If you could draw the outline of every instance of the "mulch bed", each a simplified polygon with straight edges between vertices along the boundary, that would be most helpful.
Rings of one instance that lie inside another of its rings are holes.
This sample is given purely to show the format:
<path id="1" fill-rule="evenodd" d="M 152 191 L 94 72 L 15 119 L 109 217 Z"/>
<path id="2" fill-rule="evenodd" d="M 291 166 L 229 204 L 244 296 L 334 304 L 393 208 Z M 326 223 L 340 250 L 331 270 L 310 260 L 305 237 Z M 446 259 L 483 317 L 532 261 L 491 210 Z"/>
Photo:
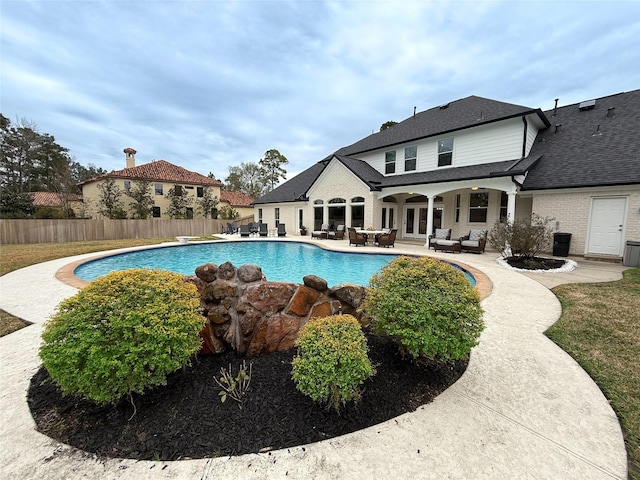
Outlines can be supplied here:
<path id="1" fill-rule="evenodd" d="M 565 263 L 565 261 L 557 259 L 540 257 L 534 257 L 530 259 L 526 259 L 518 257 L 510 257 L 505 260 L 511 267 L 529 270 L 549 270 L 561 268 Z"/>
<path id="2" fill-rule="evenodd" d="M 137 412 L 132 419 L 133 407 L 127 400 L 115 406 L 98 406 L 92 402 L 70 396 L 63 396 L 50 379 L 46 370 L 42 367 L 32 379 L 28 394 L 28 402 L 39 431 L 61 442 L 102 456 L 152 460 L 172 460 L 246 454 L 301 445 L 338 436 L 383 422 L 430 402 L 463 374 L 468 362 L 419 364 L 400 358 L 395 345 L 387 338 L 368 335 L 369 355 L 377 370 L 376 375 L 365 382 L 361 401 L 355 405 L 349 405 L 337 413 L 317 404 L 297 391 L 291 377 L 291 364 L 295 351 L 280 352 L 251 359 L 253 371 L 250 389 L 242 405 L 229 398 L 222 404 L 214 377 L 220 378 L 220 368 L 232 365 L 233 374 L 237 373 L 242 358 L 234 352 L 213 356 L 199 356 L 192 366 L 169 376 L 167 385 L 133 397 Z"/>

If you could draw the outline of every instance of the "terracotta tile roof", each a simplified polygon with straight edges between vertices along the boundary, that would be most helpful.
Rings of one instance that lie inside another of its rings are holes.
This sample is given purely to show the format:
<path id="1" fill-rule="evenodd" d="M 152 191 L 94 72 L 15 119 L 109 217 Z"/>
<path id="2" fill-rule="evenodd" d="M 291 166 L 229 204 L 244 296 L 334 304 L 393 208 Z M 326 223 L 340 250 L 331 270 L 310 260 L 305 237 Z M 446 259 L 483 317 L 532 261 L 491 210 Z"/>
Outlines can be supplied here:
<path id="1" fill-rule="evenodd" d="M 237 191 L 231 191 L 221 190 L 221 200 L 225 201 L 234 207 L 250 207 L 254 200 L 254 198 L 241 192 Z"/>
<path id="2" fill-rule="evenodd" d="M 63 200 L 65 197 L 63 194 L 51 192 L 33 192 L 34 205 L 39 206 L 51 206 L 56 207 L 63 206 L 64 203 Z M 69 201 L 82 201 L 83 197 L 80 195 L 72 194 L 67 194 L 66 197 Z"/>
<path id="3" fill-rule="evenodd" d="M 180 184 L 185 184 L 209 186 L 223 186 L 219 180 L 213 179 L 195 172 L 190 171 L 182 167 L 173 164 L 164 160 L 159 160 L 138 166 L 110 172 L 99 177 L 93 178 L 81 183 L 84 184 L 89 183 L 110 177 L 130 179 L 142 179 L 150 181 L 157 181 L 170 182 Z"/>

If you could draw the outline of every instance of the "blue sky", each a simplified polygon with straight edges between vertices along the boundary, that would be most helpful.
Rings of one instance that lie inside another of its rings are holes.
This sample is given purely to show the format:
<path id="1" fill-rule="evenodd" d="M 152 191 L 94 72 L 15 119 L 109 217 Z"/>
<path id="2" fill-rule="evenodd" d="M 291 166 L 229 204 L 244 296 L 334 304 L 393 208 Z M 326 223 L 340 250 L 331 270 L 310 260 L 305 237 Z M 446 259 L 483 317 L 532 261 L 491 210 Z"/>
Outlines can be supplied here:
<path id="1" fill-rule="evenodd" d="M 314 1 L 110 0 L 1 0 L 0 5 L 0 112 L 13 121 L 24 118 L 35 123 L 41 132 L 51 134 L 82 165 L 94 164 L 107 170 L 124 168 L 124 147 L 136 148 L 138 165 L 160 158 L 204 174 L 211 172 L 224 181 L 229 166 L 258 161 L 268 149 L 276 148 L 289 159 L 289 178 L 342 147 L 372 133 L 388 120 L 400 121 L 418 111 L 472 95 L 543 109 L 552 108 L 556 97 L 562 105 L 640 88 L 640 1 Z"/>

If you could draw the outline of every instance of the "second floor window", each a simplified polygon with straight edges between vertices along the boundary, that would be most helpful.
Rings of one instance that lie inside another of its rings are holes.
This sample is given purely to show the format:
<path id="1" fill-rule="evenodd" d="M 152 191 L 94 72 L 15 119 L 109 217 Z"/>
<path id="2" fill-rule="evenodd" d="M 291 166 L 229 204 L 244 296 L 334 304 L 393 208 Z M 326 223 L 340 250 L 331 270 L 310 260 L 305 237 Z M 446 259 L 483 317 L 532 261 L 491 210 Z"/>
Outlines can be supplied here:
<path id="1" fill-rule="evenodd" d="M 156 184 L 155 185 L 155 195 L 163 195 L 163 184 L 158 183 Z"/>
<path id="2" fill-rule="evenodd" d="M 204 187 L 198 186 L 196 192 L 198 198 L 202 198 L 204 195 Z"/>
<path id="3" fill-rule="evenodd" d="M 395 173 L 396 153 L 395 151 L 390 151 L 385 153 L 385 174 L 390 174 Z"/>
<path id="4" fill-rule="evenodd" d="M 404 171 L 412 171 L 416 170 L 417 146 L 413 146 L 404 148 Z"/>
<path id="5" fill-rule="evenodd" d="M 124 186 L 125 190 L 129 191 L 131 188 L 131 181 L 127 180 L 124 181 Z"/>
<path id="6" fill-rule="evenodd" d="M 182 196 L 183 193 L 182 186 L 178 185 L 175 185 L 174 188 L 174 194 L 177 196 Z"/>
<path id="7" fill-rule="evenodd" d="M 453 137 L 449 137 L 438 141 L 438 167 L 447 166 L 452 165 L 453 141 Z"/>

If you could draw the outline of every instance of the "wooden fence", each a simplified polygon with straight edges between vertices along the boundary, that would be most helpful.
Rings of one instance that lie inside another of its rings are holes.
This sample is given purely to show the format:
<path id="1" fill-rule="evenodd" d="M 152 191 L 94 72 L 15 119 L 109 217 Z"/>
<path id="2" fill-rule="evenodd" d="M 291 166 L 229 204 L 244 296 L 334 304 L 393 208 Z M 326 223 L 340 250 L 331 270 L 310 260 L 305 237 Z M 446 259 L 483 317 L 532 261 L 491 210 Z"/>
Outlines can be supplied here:
<path id="1" fill-rule="evenodd" d="M 159 219 L 137 220 L 80 219 L 76 220 L 46 219 L 31 219 L 27 220 L 11 219 L 1 219 L 0 224 L 0 244 L 25 244 L 92 241 L 122 239 L 161 238 L 180 236 L 203 236 L 221 233 L 227 226 L 228 220 L 194 219 Z M 253 222 L 253 215 L 236 221 L 238 225 Z"/>

